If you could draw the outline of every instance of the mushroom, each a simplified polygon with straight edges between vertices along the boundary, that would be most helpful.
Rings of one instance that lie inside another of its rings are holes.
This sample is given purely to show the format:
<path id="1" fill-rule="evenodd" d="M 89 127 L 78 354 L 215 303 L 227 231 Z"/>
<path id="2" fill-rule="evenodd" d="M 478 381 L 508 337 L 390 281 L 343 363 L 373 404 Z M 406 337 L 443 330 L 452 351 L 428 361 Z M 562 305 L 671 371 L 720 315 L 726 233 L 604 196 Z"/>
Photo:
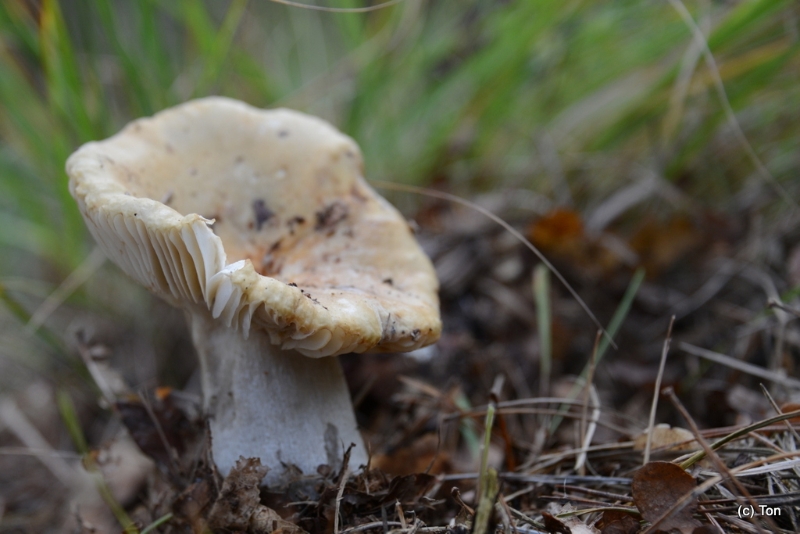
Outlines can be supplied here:
<path id="1" fill-rule="evenodd" d="M 186 312 L 200 362 L 204 409 L 210 422 L 212 458 L 221 473 L 227 474 L 240 456 L 258 458 L 272 469 L 263 482 L 271 487 L 289 481 L 292 464 L 307 474 L 323 463 L 336 467 L 349 443 L 357 444 L 350 457 L 352 467 L 367 463 L 367 454 L 356 425 L 347 386 L 336 356 L 347 353 L 411 351 L 437 341 L 441 329 L 435 272 L 402 216 L 364 182 L 361 152 L 354 141 L 320 119 L 287 109 L 261 110 L 231 99 L 215 97 L 196 100 L 135 121 L 110 139 L 81 146 L 67 161 L 70 190 L 92 235 L 107 255 L 131 277 L 163 299 Z"/>

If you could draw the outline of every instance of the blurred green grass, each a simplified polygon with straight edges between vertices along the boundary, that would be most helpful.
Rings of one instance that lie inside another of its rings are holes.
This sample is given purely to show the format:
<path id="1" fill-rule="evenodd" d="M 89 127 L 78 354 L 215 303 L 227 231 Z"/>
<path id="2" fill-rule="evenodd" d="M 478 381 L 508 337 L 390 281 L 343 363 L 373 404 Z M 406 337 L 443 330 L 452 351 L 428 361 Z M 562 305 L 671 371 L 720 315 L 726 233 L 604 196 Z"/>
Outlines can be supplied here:
<path id="1" fill-rule="evenodd" d="M 435 183 L 463 195 L 511 187 L 530 189 L 584 211 L 633 181 L 642 168 L 655 172 L 701 205 L 724 210 L 748 184 L 759 183 L 755 167 L 734 136 L 713 84 L 714 78 L 679 13 L 666 1 L 465 0 L 456 2 L 409 0 L 370 13 L 327 13 L 256 0 L 207 1 L 183 0 L 111 1 L 6 0 L 0 4 L 0 283 L 24 303 L 36 304 L 86 258 L 92 246 L 67 188 L 64 161 L 81 143 L 110 136 L 130 120 L 195 97 L 219 93 L 263 107 L 288 106 L 325 117 L 356 139 L 364 150 L 368 178 L 425 185 Z M 800 7 L 790 0 L 745 0 L 725 3 L 702 0 L 684 4 L 706 36 L 739 126 L 773 177 L 795 198 L 799 198 L 800 142 Z M 321 6 L 364 7 L 362 0 L 318 1 Z"/>

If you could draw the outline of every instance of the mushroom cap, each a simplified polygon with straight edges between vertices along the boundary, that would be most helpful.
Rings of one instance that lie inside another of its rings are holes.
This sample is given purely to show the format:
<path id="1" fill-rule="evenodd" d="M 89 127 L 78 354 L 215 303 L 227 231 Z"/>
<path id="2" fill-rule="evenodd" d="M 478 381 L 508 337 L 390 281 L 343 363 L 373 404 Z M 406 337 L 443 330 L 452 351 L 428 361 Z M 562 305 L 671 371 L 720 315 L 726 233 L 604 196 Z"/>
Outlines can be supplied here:
<path id="1" fill-rule="evenodd" d="M 85 144 L 68 159 L 69 186 L 89 229 L 105 253 L 131 277 L 175 306 L 192 309 L 207 308 L 215 318 L 248 334 L 252 327 L 267 332 L 273 344 L 313 357 L 365 351 L 390 352 L 413 350 L 436 341 L 441 331 L 435 270 L 416 242 L 404 217 L 364 182 L 362 158 L 357 143 L 322 120 L 288 109 L 262 110 L 231 99 L 214 97 L 196 100 L 135 121 L 107 140 Z"/>

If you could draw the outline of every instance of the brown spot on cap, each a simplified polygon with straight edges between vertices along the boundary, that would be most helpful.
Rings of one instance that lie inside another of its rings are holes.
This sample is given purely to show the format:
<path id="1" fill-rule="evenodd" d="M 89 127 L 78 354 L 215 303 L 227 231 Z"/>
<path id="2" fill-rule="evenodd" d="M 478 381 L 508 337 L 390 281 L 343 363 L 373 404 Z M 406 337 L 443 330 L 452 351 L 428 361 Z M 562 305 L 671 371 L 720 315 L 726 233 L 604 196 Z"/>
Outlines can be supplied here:
<path id="1" fill-rule="evenodd" d="M 254 213 L 257 231 L 260 231 L 264 223 L 265 223 L 274 216 L 274 212 L 271 211 L 266 205 L 265 201 L 262 199 L 258 199 L 253 201 L 252 205 Z"/>
<path id="2" fill-rule="evenodd" d="M 316 213 L 316 223 L 315 230 L 329 229 L 348 217 L 349 210 L 348 206 L 340 201 L 334 201 L 321 210 Z"/>

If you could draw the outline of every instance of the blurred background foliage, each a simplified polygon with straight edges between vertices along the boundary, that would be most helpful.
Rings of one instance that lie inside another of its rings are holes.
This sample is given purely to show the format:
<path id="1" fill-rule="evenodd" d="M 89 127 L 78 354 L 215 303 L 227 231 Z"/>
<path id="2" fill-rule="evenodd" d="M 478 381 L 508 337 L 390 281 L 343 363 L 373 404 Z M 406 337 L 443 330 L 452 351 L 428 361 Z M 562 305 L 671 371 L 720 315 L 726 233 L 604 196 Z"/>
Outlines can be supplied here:
<path id="1" fill-rule="evenodd" d="M 258 0 L 4 0 L 0 5 L 0 294 L 5 302 L 0 358 L 36 373 L 49 361 L 18 355 L 63 353 L 59 340 L 71 317 L 48 327 L 59 335 L 28 336 L 47 315 L 41 306 L 60 284 L 68 305 L 134 320 L 145 308 L 138 290 L 120 288 L 121 275 L 107 266 L 99 270 L 91 284 L 72 292 L 99 264 L 67 186 L 63 162 L 80 144 L 112 135 L 131 120 L 196 97 L 220 93 L 260 107 L 285 106 L 320 115 L 356 139 L 364 151 L 368 178 L 432 186 L 468 196 L 500 190 L 529 191 L 587 216 L 616 192 L 655 175 L 686 207 L 734 212 L 754 195 L 761 200 L 754 209 L 773 223 L 795 208 L 800 194 L 800 7 L 793 0 L 685 1 L 506 0 L 402 1 L 368 12 L 325 12 Z M 319 0 L 317 4 L 339 8 L 360 8 L 373 4 L 359 0 Z M 420 201 L 387 193 L 410 211 Z M 23 332 L 18 326 L 33 315 L 39 320 Z M 17 374 L 5 373 L 0 385 L 11 386 Z M 665 202 L 660 199 L 641 208 L 652 212 Z M 704 56 L 707 44 L 716 66 Z"/>

